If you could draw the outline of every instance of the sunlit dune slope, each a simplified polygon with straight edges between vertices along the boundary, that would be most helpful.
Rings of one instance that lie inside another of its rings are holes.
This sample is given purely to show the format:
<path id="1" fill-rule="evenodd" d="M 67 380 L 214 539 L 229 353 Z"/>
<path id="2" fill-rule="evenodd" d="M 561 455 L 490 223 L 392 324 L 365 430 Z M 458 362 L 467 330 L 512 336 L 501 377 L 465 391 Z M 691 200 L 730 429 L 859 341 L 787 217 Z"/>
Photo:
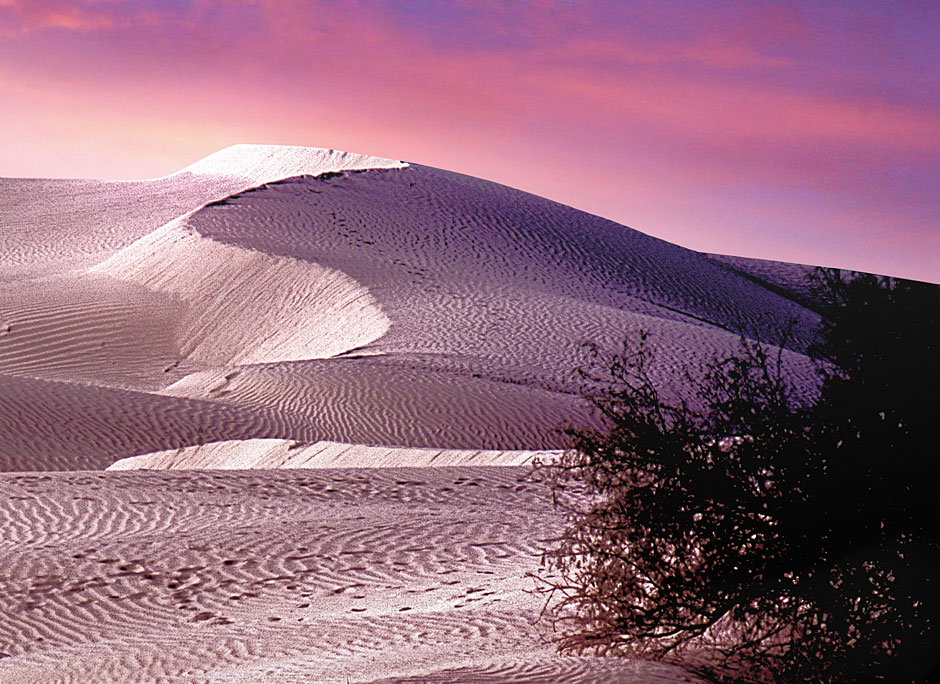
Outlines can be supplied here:
<path id="1" fill-rule="evenodd" d="M 119 460 L 110 466 L 107 470 L 164 469 L 204 470 L 209 469 L 254 469 L 261 465 L 266 468 L 335 468 L 360 467 L 366 462 L 372 467 L 433 467 L 462 465 L 515 466 L 529 464 L 536 458 L 546 461 L 554 458 L 554 452 L 546 451 L 384 447 L 323 441 L 309 444 L 287 440 L 269 439 L 248 439 L 211 443 L 144 454 Z"/>
<path id="2" fill-rule="evenodd" d="M 179 359 L 205 367 L 318 358 L 335 355 L 370 342 L 387 332 L 388 321 L 365 288 L 339 270 L 329 269 L 316 263 L 269 255 L 255 250 L 226 245 L 186 229 L 182 219 L 156 230 L 90 270 L 93 274 L 140 286 L 183 305 L 177 335 Z"/>
<path id="3" fill-rule="evenodd" d="M 120 467 L 255 467 L 371 464 L 372 460 L 413 458 L 431 463 L 518 463 L 564 444 L 557 427 L 593 421 L 573 371 L 585 363 L 585 341 L 616 349 L 623 338 L 648 330 L 657 353 L 653 375 L 666 392 L 688 397 L 691 378 L 712 358 L 735 350 L 740 332 L 784 347 L 783 360 L 797 390 L 811 394 L 816 382 L 804 352 L 818 321 L 803 283 L 806 267 L 700 254 L 620 225 L 505 186 L 436 169 L 327 150 L 237 145 L 165 178 L 131 183 L 0 180 L 0 401 L 0 467 L 19 470 L 101 466 L 134 455 Z"/>

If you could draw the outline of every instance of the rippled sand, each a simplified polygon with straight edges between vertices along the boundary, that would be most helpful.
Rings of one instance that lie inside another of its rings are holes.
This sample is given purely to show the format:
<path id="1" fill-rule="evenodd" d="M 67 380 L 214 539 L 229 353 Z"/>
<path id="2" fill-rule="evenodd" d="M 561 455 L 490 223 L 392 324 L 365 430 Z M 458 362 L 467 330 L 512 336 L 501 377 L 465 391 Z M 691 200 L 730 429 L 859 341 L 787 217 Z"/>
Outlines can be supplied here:
<path id="1" fill-rule="evenodd" d="M 804 352 L 819 319 L 808 305 L 804 266 L 700 254 L 556 203 L 483 180 L 392 160 L 311 148 L 235 146 L 163 179 L 130 182 L 0 179 L 0 682 L 689 682 L 680 670 L 632 661 L 557 657 L 528 577 L 561 526 L 541 487 L 523 478 L 533 457 L 551 458 L 565 445 L 559 426 L 594 424 L 574 371 L 586 362 L 585 341 L 616 349 L 622 339 L 646 329 L 657 352 L 653 375 L 667 393 L 687 397 L 696 375 L 711 359 L 736 349 L 739 330 L 783 346 L 782 363 L 799 392 L 813 393 L 816 382 Z"/>

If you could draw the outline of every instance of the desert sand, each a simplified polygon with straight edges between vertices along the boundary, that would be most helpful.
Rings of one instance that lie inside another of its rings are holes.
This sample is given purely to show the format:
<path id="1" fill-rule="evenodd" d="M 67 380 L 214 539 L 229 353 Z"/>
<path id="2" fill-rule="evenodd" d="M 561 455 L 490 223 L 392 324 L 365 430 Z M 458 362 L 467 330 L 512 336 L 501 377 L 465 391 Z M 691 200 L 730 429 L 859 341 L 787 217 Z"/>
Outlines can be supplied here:
<path id="1" fill-rule="evenodd" d="M 541 603 L 524 573 L 537 569 L 539 548 L 557 533 L 558 522 L 539 485 L 521 481 L 528 469 L 500 467 L 433 468 L 41 473 L 6 474 L 0 477 L 2 540 L 0 588 L 0 682 L 346 682 L 490 682 L 692 682 L 677 668 L 624 660 L 559 657 L 552 652 L 547 627 L 536 622 Z"/>
<path id="2" fill-rule="evenodd" d="M 128 182 L 0 179 L 0 643 L 0 682 L 693 682 L 678 668 L 635 661 L 556 655 L 530 577 L 563 525 L 543 486 L 527 478 L 533 458 L 549 459 L 565 446 L 559 427 L 594 423 L 573 371 L 586 362 L 585 341 L 615 349 L 623 338 L 647 329 L 657 353 L 654 374 L 666 392 L 685 397 L 698 368 L 738 345 L 738 330 L 782 346 L 782 359 L 798 390 L 813 393 L 816 381 L 804 352 L 819 319 L 808 304 L 804 266 L 696 253 L 595 216 L 491 182 L 404 162 L 320 149 L 239 145 L 161 179 Z"/>

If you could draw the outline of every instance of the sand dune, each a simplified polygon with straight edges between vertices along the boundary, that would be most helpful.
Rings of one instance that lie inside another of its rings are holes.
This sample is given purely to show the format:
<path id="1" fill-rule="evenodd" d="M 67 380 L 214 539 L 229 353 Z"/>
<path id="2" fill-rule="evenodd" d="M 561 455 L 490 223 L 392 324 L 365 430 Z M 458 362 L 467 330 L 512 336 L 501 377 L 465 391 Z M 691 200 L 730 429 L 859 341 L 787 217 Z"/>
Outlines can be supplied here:
<path id="1" fill-rule="evenodd" d="M 245 461 L 246 438 L 339 443 L 377 448 L 451 450 L 445 461 L 480 453 L 522 452 L 561 448 L 558 425 L 590 421 L 573 370 L 583 364 L 586 340 L 614 348 L 624 336 L 648 329 L 658 350 L 656 374 L 665 390 L 688 396 L 690 387 L 677 368 L 695 369 L 735 348 L 738 330 L 787 346 L 784 357 L 796 385 L 811 393 L 815 380 L 803 352 L 817 321 L 798 279 L 806 267 L 714 257 L 686 250 L 594 216 L 503 186 L 435 169 L 329 150 L 236 145 L 163 179 L 128 183 L 11 180 L 0 183 L 0 259 L 0 373 L 15 378 L 0 393 L 11 438 L 1 450 L 6 468 L 100 467 L 121 458 L 214 443 L 210 449 L 197 449 L 202 467 Z M 66 404 L 47 399 L 40 386 L 85 407 L 71 416 Z M 343 464 L 359 453 L 366 467 L 380 451 L 346 450 Z M 255 465 L 299 463 L 275 452 Z M 34 423 L 16 422 L 21 415 L 57 416 Z M 186 464 L 191 456 L 150 461 Z"/>
<path id="2" fill-rule="evenodd" d="M 739 331 L 782 346 L 783 366 L 799 392 L 813 393 L 817 382 L 805 352 L 819 318 L 803 281 L 808 267 L 696 253 L 602 219 L 510 188 L 453 173 L 363 155 L 296 147 L 235 146 L 164 178 L 131 182 L 0 179 L 0 472 L 0 592 L 0 683 L 67 683 L 547 682 L 694 682 L 679 669 L 640 662 L 556 655 L 529 577 L 562 525 L 542 486 L 525 478 L 532 459 L 553 459 L 565 445 L 560 426 L 595 424 L 574 371 L 586 362 L 585 341 L 615 350 L 623 338 L 647 330 L 657 355 L 651 374 L 665 392 L 688 398 L 708 361 L 736 349 Z"/>

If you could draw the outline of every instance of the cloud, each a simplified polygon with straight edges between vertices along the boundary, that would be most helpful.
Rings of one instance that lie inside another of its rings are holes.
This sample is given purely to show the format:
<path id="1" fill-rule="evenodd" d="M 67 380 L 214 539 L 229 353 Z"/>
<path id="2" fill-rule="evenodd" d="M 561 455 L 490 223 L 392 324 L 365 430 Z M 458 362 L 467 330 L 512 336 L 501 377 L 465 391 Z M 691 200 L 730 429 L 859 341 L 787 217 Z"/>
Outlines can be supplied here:
<path id="1" fill-rule="evenodd" d="M 751 79 L 720 73 L 704 74 L 681 65 L 676 67 L 677 60 L 740 65 L 754 64 L 747 53 L 702 53 L 698 47 L 666 49 L 643 60 L 643 56 L 617 53 L 622 61 L 608 68 L 582 56 L 604 54 L 591 44 L 582 52 L 575 50 L 568 60 L 545 59 L 543 55 L 523 57 L 516 89 L 544 102 L 576 102 L 579 112 L 611 130 L 637 130 L 636 126 L 678 139 L 729 146 L 765 143 L 812 148 L 820 145 L 855 146 L 871 149 L 888 149 L 937 153 L 940 149 L 940 139 L 935 135 L 940 119 L 940 107 L 927 103 L 912 103 L 885 95 L 844 93 L 825 88 L 825 84 L 793 83 L 791 79 L 765 79 L 766 66 Z"/>
<path id="2" fill-rule="evenodd" d="M 564 41 L 533 51 L 541 60 L 561 64 L 605 67 L 610 70 L 639 66 L 699 66 L 717 69 L 757 69 L 786 67 L 793 63 L 789 58 L 762 54 L 748 44 L 717 39 L 699 40 L 684 42 L 673 40 L 654 40 L 626 41 L 621 38 L 601 38 L 590 36 L 586 37 L 571 37 Z"/>
<path id="3" fill-rule="evenodd" d="M 87 32 L 110 29 L 114 27 L 120 18 L 116 12 L 112 2 L 86 1 L 77 3 L 64 0 L 0 0 L 0 13 L 7 35 L 16 35 L 35 31 L 48 30 L 82 31 Z"/>

